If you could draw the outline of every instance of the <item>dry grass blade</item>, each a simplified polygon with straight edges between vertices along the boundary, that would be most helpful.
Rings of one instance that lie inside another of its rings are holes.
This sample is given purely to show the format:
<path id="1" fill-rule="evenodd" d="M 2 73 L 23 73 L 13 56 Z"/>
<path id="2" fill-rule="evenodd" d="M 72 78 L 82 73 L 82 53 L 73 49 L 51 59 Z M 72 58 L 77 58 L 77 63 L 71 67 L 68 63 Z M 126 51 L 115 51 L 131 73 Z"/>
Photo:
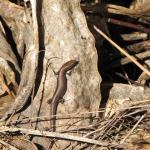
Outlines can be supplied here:
<path id="1" fill-rule="evenodd" d="M 125 138 L 121 140 L 120 144 L 123 144 L 127 138 L 128 138 L 138 125 L 144 118 L 146 115 L 145 113 L 144 115 L 142 115 L 140 119 L 138 121 L 130 131 L 125 137 Z"/>
<path id="2" fill-rule="evenodd" d="M 103 119 L 99 125 L 99 128 L 94 130 L 95 131 L 90 132 L 85 135 L 84 136 L 84 137 L 88 137 L 93 135 L 93 139 L 95 139 L 95 140 L 99 138 L 101 138 L 100 140 L 104 139 L 102 138 L 104 134 L 104 138 L 106 134 L 107 135 L 109 131 L 111 131 L 120 120 L 121 119 L 123 115 L 117 114 L 119 115 L 114 116 L 112 119 L 108 119 L 108 121 L 105 117 L 104 121 Z M 82 149 L 88 146 L 87 143 L 80 146 L 76 146 L 79 144 L 77 143 L 73 144 L 75 145 L 71 145 L 71 148 L 73 148 L 77 147 L 77 149 Z M 117 148 L 121 147 L 120 148 L 124 145 L 118 145 L 120 144 L 116 145 L 114 144 L 116 148 Z M 113 146 L 113 143 L 112 144 Z"/>
<path id="3" fill-rule="evenodd" d="M 90 112 L 85 112 L 78 114 L 75 113 L 63 114 L 64 115 L 60 114 L 55 115 L 57 118 L 58 119 L 69 119 L 74 118 L 72 119 L 86 118 L 85 116 L 82 116 L 88 114 L 102 113 L 105 111 L 101 109 L 102 110 Z M 10 124 L 14 124 L 18 123 L 21 124 L 21 123 L 23 124 L 31 122 L 36 122 L 38 119 L 39 123 L 41 121 L 46 121 L 52 119 L 54 115 L 52 116 L 51 115 L 51 119 L 49 116 L 45 116 L 35 117 L 34 116 L 29 118 L 24 118 L 16 120 L 12 120 L 14 121 L 10 122 L 9 126 Z"/>

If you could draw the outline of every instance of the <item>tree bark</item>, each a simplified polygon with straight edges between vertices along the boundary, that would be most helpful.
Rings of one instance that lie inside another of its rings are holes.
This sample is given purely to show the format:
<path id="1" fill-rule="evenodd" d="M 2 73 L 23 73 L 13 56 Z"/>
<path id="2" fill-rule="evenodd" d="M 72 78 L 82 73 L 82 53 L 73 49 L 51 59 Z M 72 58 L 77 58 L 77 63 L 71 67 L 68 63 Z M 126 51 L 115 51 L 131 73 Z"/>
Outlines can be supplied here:
<path id="1" fill-rule="evenodd" d="M 57 77 L 53 71 L 57 72 L 64 63 L 70 60 L 75 60 L 79 61 L 78 65 L 72 69 L 71 76 L 67 75 L 67 91 L 64 97 L 65 101 L 64 104 L 58 104 L 57 114 L 71 114 L 85 113 L 85 117 L 89 118 L 78 122 L 76 119 L 64 120 L 63 119 L 56 122 L 56 131 L 61 131 L 69 129 L 73 127 L 73 124 L 80 125 L 86 125 L 90 124 L 92 120 L 92 116 L 98 115 L 98 112 L 92 115 L 86 112 L 98 111 L 101 98 L 100 95 L 100 85 L 101 79 L 97 67 L 98 58 L 94 42 L 94 38 L 88 29 L 85 17 L 80 7 L 80 0 L 64 0 L 66 1 L 58 0 L 44 0 L 42 1 L 37 1 L 37 11 L 38 31 L 38 38 L 37 36 L 37 31 L 35 31 L 34 19 L 30 17 L 28 9 L 24 10 L 21 7 L 17 8 L 21 15 L 17 25 L 16 22 L 16 14 L 12 15 L 12 19 L 15 23 L 11 24 L 12 28 L 18 29 L 20 30 L 12 30 L 13 36 L 17 46 L 18 53 L 23 60 L 23 63 L 21 75 L 21 80 L 17 94 L 13 106 L 7 113 L 13 110 L 16 111 L 24 108 L 24 111 L 21 112 L 21 116 L 30 117 L 28 118 L 35 117 L 50 116 L 50 106 L 47 102 L 53 95 L 56 88 Z M 42 131 L 50 127 L 50 121 L 37 122 L 32 124 L 19 125 L 20 127 L 37 128 Z M 49 140 L 35 137 L 32 140 L 46 148 L 49 144 Z M 26 48 L 24 54 L 21 46 L 24 42 Z M 31 104 L 25 107 L 28 101 L 30 95 L 31 97 Z M 5 3 L 0 0 L 0 8 Z M 7 16 L 6 18 L 6 23 L 10 25 Z M 21 41 L 17 40 L 19 34 L 22 40 Z M 1 10 L 0 15 L 5 18 Z M 20 24 L 22 27 L 22 32 L 20 29 Z M 39 42 L 36 41 L 39 37 Z M 23 21 L 25 17 L 27 20 Z M 8 14 L 9 18 L 11 15 Z M 33 91 L 31 96 L 31 91 Z M 33 17 L 33 10 L 32 15 Z"/>

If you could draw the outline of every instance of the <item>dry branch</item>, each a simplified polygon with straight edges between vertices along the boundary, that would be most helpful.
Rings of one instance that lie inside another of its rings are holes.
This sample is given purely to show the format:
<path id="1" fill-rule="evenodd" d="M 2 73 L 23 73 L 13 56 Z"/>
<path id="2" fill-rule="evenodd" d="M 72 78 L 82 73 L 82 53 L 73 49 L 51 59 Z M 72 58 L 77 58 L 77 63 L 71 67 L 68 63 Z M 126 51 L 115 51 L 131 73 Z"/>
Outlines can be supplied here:
<path id="1" fill-rule="evenodd" d="M 48 137 L 62 139 L 76 141 L 92 144 L 98 145 L 101 146 L 119 146 L 117 145 L 106 142 L 100 141 L 95 140 L 82 137 L 75 136 L 64 134 L 59 133 L 55 132 L 42 131 L 29 129 L 21 128 L 11 128 L 3 126 L 1 126 L 0 129 L 0 133 L 6 134 L 9 133 L 17 133 L 15 132 L 19 133 L 18 132 L 23 134 L 32 135 L 40 136 L 44 137 Z"/>
<path id="2" fill-rule="evenodd" d="M 128 45 L 127 48 L 128 49 L 131 51 L 139 52 L 143 50 L 148 50 L 149 52 L 150 46 L 150 40 L 146 40 L 148 41 L 144 41 L 132 44 L 133 45 Z M 147 55 L 146 55 L 144 56 L 149 56 Z M 143 37 L 143 39 L 144 39 L 144 38 Z"/>
<path id="3" fill-rule="evenodd" d="M 129 33 L 126 34 L 122 34 L 120 35 L 124 41 L 130 41 L 141 40 L 146 40 L 148 38 L 148 34 L 146 33 L 136 32 L 135 32 L 128 34 Z M 137 48 L 136 49 L 135 47 L 135 51 L 133 47 L 132 51 L 138 52 L 138 50 L 136 50 Z M 146 41 L 144 41 L 144 42 L 145 42 Z M 131 46 L 132 46 L 132 45 L 131 44 Z"/>
<path id="4" fill-rule="evenodd" d="M 112 18 L 108 18 L 108 23 L 111 23 L 117 25 L 122 26 L 133 29 L 145 32 L 146 33 L 150 33 L 150 30 L 146 28 L 142 27 L 144 26 L 134 24 L 132 23 L 127 22 Z"/>
<path id="5" fill-rule="evenodd" d="M 137 8 L 139 9 L 131 9 L 121 6 L 113 5 L 109 4 L 105 7 L 107 7 L 107 11 L 110 13 L 122 15 L 126 15 L 130 17 L 136 18 L 140 18 L 144 21 L 148 21 L 149 23 L 150 9 L 150 4 L 148 3 L 146 3 L 144 4 L 139 7 Z"/>
<path id="6" fill-rule="evenodd" d="M 143 10 L 139 11 L 141 10 L 137 11 L 139 10 L 134 10 L 121 6 L 113 5 L 109 4 L 105 7 L 107 7 L 107 11 L 110 13 L 119 14 L 123 15 L 127 15 L 131 17 L 136 17 L 136 18 L 141 16 L 144 14 L 141 14 L 147 10 L 141 11 Z M 148 15 L 148 14 L 149 13 L 145 14 Z M 149 11 L 149 8 L 148 9 Z"/>

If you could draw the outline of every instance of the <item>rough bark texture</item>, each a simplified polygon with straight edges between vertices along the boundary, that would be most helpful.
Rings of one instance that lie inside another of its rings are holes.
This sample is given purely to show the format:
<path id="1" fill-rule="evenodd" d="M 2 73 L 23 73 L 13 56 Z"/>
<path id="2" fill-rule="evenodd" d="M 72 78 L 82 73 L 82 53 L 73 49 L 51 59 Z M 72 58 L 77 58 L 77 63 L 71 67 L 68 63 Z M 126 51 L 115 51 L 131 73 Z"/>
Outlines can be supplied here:
<path id="1" fill-rule="evenodd" d="M 57 113 L 80 113 L 92 111 L 97 111 L 99 107 L 100 99 L 100 92 L 99 88 L 100 82 L 100 78 L 99 74 L 97 70 L 97 57 L 96 50 L 94 46 L 94 39 L 87 27 L 86 21 L 83 12 L 81 11 L 79 1 L 74 1 L 70 0 L 66 1 L 54 1 L 45 0 L 43 3 L 43 8 L 42 17 L 44 29 L 44 36 L 45 56 L 45 60 L 43 64 L 43 77 L 41 81 L 40 87 L 35 98 L 33 102 L 34 109 L 32 109 L 32 116 L 36 116 L 39 109 L 41 110 L 39 116 L 44 115 L 49 115 L 49 105 L 47 104 L 47 100 L 52 97 L 56 87 L 56 82 L 57 76 L 53 74 L 53 70 L 58 71 L 62 64 L 72 59 L 79 60 L 79 64 L 73 70 L 70 77 L 68 75 L 68 88 L 64 98 L 66 102 L 62 105 L 61 103 L 58 107 Z M 53 57 L 59 57 L 50 60 L 51 64 L 46 73 L 46 61 Z M 63 131 L 66 128 L 64 123 L 69 121 L 63 120 L 59 122 L 56 122 L 57 126 L 62 124 Z M 89 124 L 90 120 L 82 121 L 82 124 Z M 50 127 L 48 125 L 41 123 L 45 127 Z M 73 124 L 73 120 L 71 120 L 71 124 Z M 60 127 L 56 129 L 61 130 Z M 42 93 L 43 95 L 44 98 L 42 98 Z M 46 81 L 45 78 L 45 74 L 46 76 Z"/>
<path id="2" fill-rule="evenodd" d="M 35 83 L 36 73 L 38 62 L 38 54 L 39 48 L 38 31 L 36 15 L 36 11 L 34 5 L 36 5 L 36 2 L 36 1 L 31 0 L 32 16 L 32 20 L 30 16 L 26 15 L 28 14 L 20 7 L 18 7 L 8 1 L 5 1 L 3 4 L 3 1 L 0 1 L 1 7 L 3 6 L 1 13 L 4 11 L 5 11 L 6 6 L 8 5 L 8 8 L 10 8 L 10 12 L 13 14 L 7 13 L 1 14 L 4 18 L 6 23 L 8 24 L 11 29 L 12 27 L 12 33 L 15 37 L 15 40 L 17 36 L 14 35 L 20 34 L 19 25 L 22 25 L 23 22 L 23 30 L 28 34 L 26 37 L 26 34 L 22 35 L 26 48 L 26 52 L 24 56 L 22 70 L 21 76 L 21 80 L 19 86 L 15 100 L 15 102 L 12 106 L 6 113 L 2 118 L 0 121 L 4 121 L 9 117 L 16 112 L 20 111 L 27 102 L 28 99 L 32 91 L 33 86 Z M 18 12 L 20 13 L 17 16 L 15 10 Z M 20 53 L 18 52 L 15 53 L 19 56 Z M 20 16 L 21 17 L 22 15 L 22 18 L 16 18 Z M 34 2 L 35 2 L 35 4 L 33 4 Z M 19 33 L 16 32 L 19 31 Z"/>
<path id="3" fill-rule="evenodd" d="M 33 21 L 30 17 L 28 8 L 24 11 L 21 7 L 17 7 L 19 14 L 12 15 L 13 24 L 8 21 L 6 16 L 6 21 L 14 30 L 12 33 L 18 49 L 18 55 L 23 59 L 23 63 L 21 77 L 21 81 L 13 107 L 17 104 L 17 108 L 20 105 L 24 106 L 34 84 L 35 89 L 33 91 L 31 104 L 27 107 L 24 108 L 21 116 L 29 117 L 49 116 L 50 106 L 47 102 L 53 95 L 56 87 L 57 76 L 55 75 L 53 71 L 57 72 L 64 63 L 70 60 L 78 60 L 79 64 L 72 70 L 71 75 L 67 75 L 68 85 L 67 91 L 64 97 L 66 103 L 58 105 L 57 114 L 63 113 L 66 114 L 71 113 L 75 114 L 93 111 L 98 111 L 101 98 L 100 95 L 100 85 L 101 79 L 97 67 L 97 53 L 95 48 L 94 39 L 87 26 L 85 17 L 80 7 L 80 0 L 68 0 L 64 1 L 60 0 L 44 0 L 38 2 L 37 9 L 39 32 L 39 44 L 41 52 L 39 52 L 39 63 L 37 76 L 35 82 L 34 81 L 36 70 L 37 53 L 38 47 L 36 39 L 32 22 Z M 57 127 L 57 131 L 65 130 L 71 127 L 75 122 L 79 125 L 88 125 L 91 121 L 91 115 L 84 116 L 89 118 L 79 122 L 73 119 L 67 120 L 61 120 L 56 122 L 56 126 L 62 125 L 62 129 Z M 19 125 L 30 128 L 37 128 L 42 131 L 49 127 L 50 121 L 45 121 L 32 124 Z M 45 147 L 47 147 L 49 143 L 49 139 L 39 138 L 34 137 L 33 141 Z M 19 21 L 17 26 L 15 16 L 23 17 Z M 23 44 L 26 44 L 25 56 L 23 52 Z M 19 100 L 23 98 L 23 102 Z M 15 110 L 14 107 L 11 108 Z M 21 25 L 22 31 L 20 28 Z"/>

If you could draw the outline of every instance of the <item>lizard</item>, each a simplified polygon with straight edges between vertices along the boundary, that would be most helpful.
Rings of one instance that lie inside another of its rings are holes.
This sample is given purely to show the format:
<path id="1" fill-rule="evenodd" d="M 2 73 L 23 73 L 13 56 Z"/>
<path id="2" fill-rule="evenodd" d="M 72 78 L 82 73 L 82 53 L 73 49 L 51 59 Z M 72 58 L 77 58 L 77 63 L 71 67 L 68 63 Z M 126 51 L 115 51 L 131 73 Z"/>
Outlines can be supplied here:
<path id="1" fill-rule="evenodd" d="M 51 128 L 52 126 L 52 131 L 55 132 L 56 128 L 56 116 L 58 104 L 61 102 L 62 104 L 64 101 L 63 96 L 64 96 L 67 90 L 67 79 L 66 75 L 68 71 L 74 68 L 78 63 L 79 62 L 75 60 L 71 60 L 63 64 L 61 68 L 59 70 L 57 74 L 58 74 L 57 81 L 57 85 L 54 93 L 52 97 L 52 98 L 47 101 L 50 105 L 51 109 L 50 107 L 51 116 L 52 116 L 50 123 Z"/>

